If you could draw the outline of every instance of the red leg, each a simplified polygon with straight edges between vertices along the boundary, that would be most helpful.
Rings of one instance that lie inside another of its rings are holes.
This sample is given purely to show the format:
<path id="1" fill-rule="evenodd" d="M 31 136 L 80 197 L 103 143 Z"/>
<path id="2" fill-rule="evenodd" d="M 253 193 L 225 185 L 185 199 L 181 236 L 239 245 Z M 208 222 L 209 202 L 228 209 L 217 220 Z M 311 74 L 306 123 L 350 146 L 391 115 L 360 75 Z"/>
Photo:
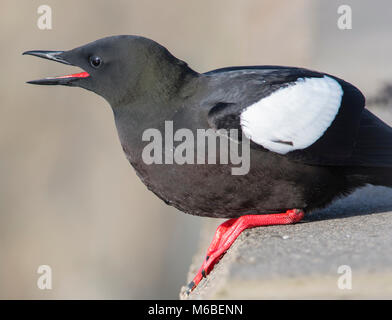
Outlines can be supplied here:
<path id="1" fill-rule="evenodd" d="M 286 213 L 254 215 L 245 215 L 238 218 L 228 220 L 218 227 L 214 236 L 213 240 L 208 248 L 206 257 L 200 269 L 193 280 L 188 284 L 188 294 L 198 285 L 202 278 L 207 276 L 211 271 L 216 263 L 218 263 L 221 258 L 230 247 L 238 236 L 246 229 L 262 226 L 277 225 L 296 223 L 302 219 L 305 213 L 302 210 L 294 209 L 286 211 Z"/>
<path id="2" fill-rule="evenodd" d="M 208 249 L 207 248 L 206 260 L 208 260 L 210 255 L 218 248 L 224 237 L 227 232 L 237 220 L 238 219 L 231 219 L 226 221 L 219 226 L 218 227 L 216 231 L 213 239 Z"/>
<path id="3" fill-rule="evenodd" d="M 201 280 L 203 276 L 205 277 L 206 275 L 204 269 L 204 265 L 209 259 L 212 254 L 219 248 L 220 244 L 224 241 L 225 237 L 229 232 L 228 232 L 232 226 L 238 219 L 238 218 L 234 219 L 230 219 L 226 221 L 217 227 L 215 234 L 211 243 L 207 250 L 207 253 L 202 265 L 197 274 L 193 280 L 188 286 L 189 287 L 188 292 L 189 293 Z M 196 285 L 192 285 L 196 283 Z"/>

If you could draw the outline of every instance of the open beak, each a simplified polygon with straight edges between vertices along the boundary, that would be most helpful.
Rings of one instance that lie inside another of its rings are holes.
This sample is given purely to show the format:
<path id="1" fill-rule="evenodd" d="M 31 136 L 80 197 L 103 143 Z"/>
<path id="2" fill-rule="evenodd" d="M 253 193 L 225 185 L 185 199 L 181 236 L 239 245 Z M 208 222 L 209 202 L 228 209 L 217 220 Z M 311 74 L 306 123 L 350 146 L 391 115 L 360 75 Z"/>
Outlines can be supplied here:
<path id="1" fill-rule="evenodd" d="M 86 71 L 79 73 L 61 76 L 55 77 L 48 77 L 43 79 L 28 81 L 27 83 L 33 84 L 44 85 L 70 85 L 74 81 L 82 78 L 86 78 L 90 76 Z M 63 51 L 50 51 L 35 50 L 31 51 L 27 51 L 22 54 L 25 55 L 30 55 L 35 56 L 54 61 L 69 65 L 74 65 L 62 58 Z"/>

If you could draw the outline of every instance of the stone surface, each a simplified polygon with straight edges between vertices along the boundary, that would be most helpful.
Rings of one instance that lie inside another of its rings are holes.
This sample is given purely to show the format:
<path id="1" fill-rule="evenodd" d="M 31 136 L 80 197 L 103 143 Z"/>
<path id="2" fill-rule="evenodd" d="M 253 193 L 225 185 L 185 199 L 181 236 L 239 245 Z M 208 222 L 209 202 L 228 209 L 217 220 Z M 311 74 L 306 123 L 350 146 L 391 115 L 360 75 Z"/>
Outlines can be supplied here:
<path id="1" fill-rule="evenodd" d="M 328 208 L 307 215 L 303 222 L 294 225 L 263 227 L 248 230 L 241 235 L 214 269 L 187 298 L 184 294 L 180 298 L 201 299 L 220 299 L 311 298 L 392 298 L 392 211 L 392 189 L 381 187 L 368 186 L 343 199 L 337 201 Z M 201 249 L 194 259 L 189 275 L 190 281 L 200 264 L 217 223 L 211 221 L 205 226 Z M 352 271 L 352 290 L 342 290 L 338 288 L 337 283 L 339 277 L 338 268 L 342 265 L 349 265 Z"/>

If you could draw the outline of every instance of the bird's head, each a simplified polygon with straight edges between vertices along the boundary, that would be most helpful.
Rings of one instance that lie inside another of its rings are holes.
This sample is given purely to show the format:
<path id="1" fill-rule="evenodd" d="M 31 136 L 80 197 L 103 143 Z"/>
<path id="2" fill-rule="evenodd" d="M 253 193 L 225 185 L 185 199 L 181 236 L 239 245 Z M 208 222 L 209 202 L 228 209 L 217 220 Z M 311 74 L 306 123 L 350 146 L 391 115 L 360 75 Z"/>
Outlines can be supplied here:
<path id="1" fill-rule="evenodd" d="M 49 77 L 38 80 L 28 81 L 28 83 L 40 85 L 63 85 L 80 87 L 94 92 L 102 96 L 112 105 L 130 102 L 143 95 L 160 95 L 165 93 L 164 83 L 176 74 L 175 69 L 187 68 L 186 64 L 172 56 L 164 47 L 149 39 L 137 36 L 122 35 L 104 38 L 87 44 L 68 51 L 45 51 L 39 50 L 27 51 L 22 54 L 36 56 L 81 68 L 83 72 L 63 76 Z"/>

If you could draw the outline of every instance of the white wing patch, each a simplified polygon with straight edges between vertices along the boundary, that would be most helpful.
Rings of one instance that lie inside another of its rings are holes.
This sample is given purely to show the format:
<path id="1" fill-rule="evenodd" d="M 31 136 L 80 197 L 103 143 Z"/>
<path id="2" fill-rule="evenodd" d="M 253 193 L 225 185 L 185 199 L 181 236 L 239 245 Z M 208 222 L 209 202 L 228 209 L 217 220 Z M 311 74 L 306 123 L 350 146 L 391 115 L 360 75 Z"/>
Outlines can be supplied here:
<path id="1" fill-rule="evenodd" d="M 301 78 L 291 85 L 277 90 L 270 95 L 253 104 L 245 109 L 240 118 L 241 127 L 246 137 L 258 144 L 276 153 L 285 154 L 294 150 L 306 148 L 319 139 L 332 123 L 339 110 L 343 94 L 343 89 L 337 81 L 325 75 L 323 78 Z"/>

